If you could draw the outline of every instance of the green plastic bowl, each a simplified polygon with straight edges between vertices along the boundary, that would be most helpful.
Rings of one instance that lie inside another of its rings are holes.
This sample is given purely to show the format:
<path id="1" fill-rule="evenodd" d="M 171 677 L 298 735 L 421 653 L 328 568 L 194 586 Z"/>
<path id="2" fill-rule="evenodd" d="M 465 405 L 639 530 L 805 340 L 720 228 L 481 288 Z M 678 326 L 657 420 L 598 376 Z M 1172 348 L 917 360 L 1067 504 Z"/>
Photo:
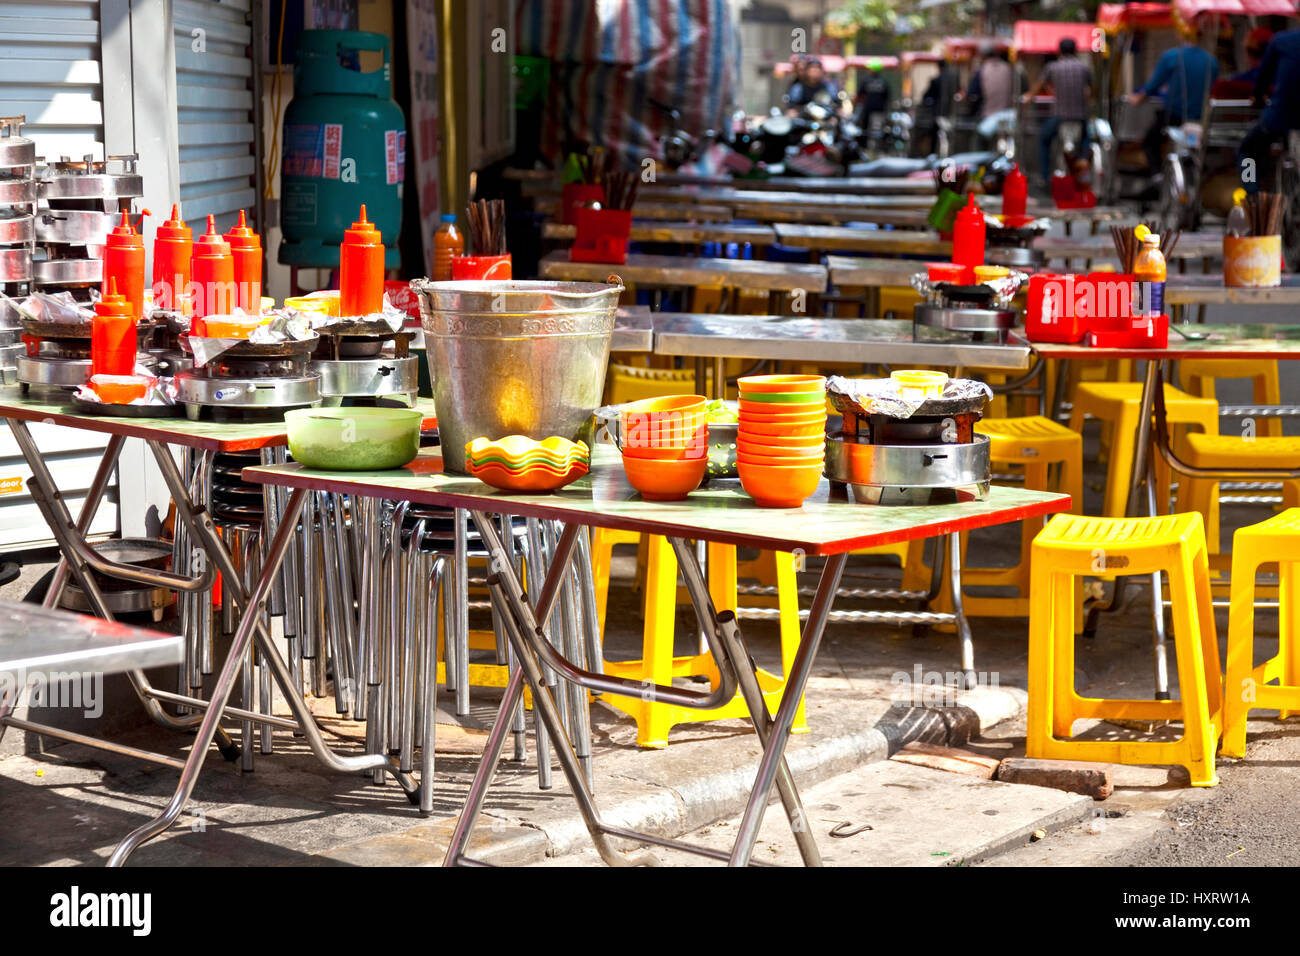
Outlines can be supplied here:
<path id="1" fill-rule="evenodd" d="M 371 407 L 302 408 L 287 412 L 285 418 L 289 450 L 293 459 L 310 468 L 332 471 L 375 471 L 401 468 L 418 455 L 423 414 L 417 409 Z"/>
<path id="2" fill-rule="evenodd" d="M 740 396 L 744 401 L 780 404 L 820 404 L 825 402 L 824 392 L 741 392 Z"/>

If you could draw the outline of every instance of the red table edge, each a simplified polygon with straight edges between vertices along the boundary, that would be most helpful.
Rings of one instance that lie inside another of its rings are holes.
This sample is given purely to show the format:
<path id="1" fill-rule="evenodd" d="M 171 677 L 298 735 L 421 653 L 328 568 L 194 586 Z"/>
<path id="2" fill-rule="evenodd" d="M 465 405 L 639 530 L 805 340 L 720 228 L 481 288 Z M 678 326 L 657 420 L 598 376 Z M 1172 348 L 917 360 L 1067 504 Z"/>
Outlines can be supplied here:
<path id="1" fill-rule="evenodd" d="M 1263 352 L 1256 350 L 1235 350 L 1229 344 L 1223 347 L 1171 348 L 1103 347 L 1037 342 L 1031 340 L 1027 343 L 1037 356 L 1046 360 L 1119 359 L 1170 361 L 1197 358 L 1220 360 L 1300 360 L 1300 349 Z"/>
<path id="2" fill-rule="evenodd" d="M 287 445 L 287 435 L 283 422 L 278 423 L 279 432 L 264 437 L 227 440 L 212 436 L 189 435 L 181 433 L 158 434 L 158 430 L 166 430 L 166 423 L 177 418 L 134 419 L 106 416 L 101 418 L 75 413 L 49 413 L 14 405 L 2 405 L 0 409 L 0 418 L 14 418 L 30 422 L 67 427 L 99 433 L 166 443 L 221 453 L 248 451 Z M 437 428 L 436 416 L 426 416 L 421 425 L 422 431 Z M 268 428 L 276 427 L 277 423 L 267 422 Z M 258 423 L 231 423 L 241 425 Z"/>
<path id="3" fill-rule="evenodd" d="M 687 530 L 678 525 L 638 517 L 585 512 L 578 518 L 571 509 L 522 502 L 504 493 L 486 502 L 483 496 L 429 489 L 412 494 L 411 489 L 388 489 L 401 494 L 383 495 L 381 486 L 349 482 L 344 473 L 329 477 L 298 477 L 292 481 L 274 479 L 296 474 L 279 467 L 274 472 L 257 466 L 243 469 L 242 476 L 245 481 L 319 492 L 354 494 L 363 497 L 388 498 L 421 504 L 568 522 L 578 520 L 582 525 L 674 537 L 682 537 L 763 550 L 791 551 L 798 549 L 808 556 L 830 555 L 895 543 L 978 529 L 1066 511 L 1071 507 L 1071 496 L 1064 494 L 1043 493 L 1052 496 L 1035 503 L 902 529 L 890 529 L 877 534 L 847 538 L 829 542 L 807 542 L 791 538 L 776 540 L 769 538 L 703 528 Z M 498 502 L 514 504 L 498 509 L 490 505 Z M 865 505 L 861 507 L 891 507 L 880 505 Z M 801 513 L 792 508 L 792 516 Z"/>

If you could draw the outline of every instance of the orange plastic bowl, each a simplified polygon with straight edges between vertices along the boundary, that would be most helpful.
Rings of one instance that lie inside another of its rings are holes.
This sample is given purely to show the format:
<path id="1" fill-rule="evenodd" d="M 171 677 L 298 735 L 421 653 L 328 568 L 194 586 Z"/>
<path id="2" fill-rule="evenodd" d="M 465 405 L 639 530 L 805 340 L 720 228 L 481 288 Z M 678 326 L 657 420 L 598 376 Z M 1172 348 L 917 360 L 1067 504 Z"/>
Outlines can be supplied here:
<path id="1" fill-rule="evenodd" d="M 736 462 L 753 465 L 767 465 L 787 467 L 796 467 L 816 465 L 821 468 L 824 464 L 824 456 L 777 456 L 757 455 L 750 453 L 738 452 Z"/>
<path id="2" fill-rule="evenodd" d="M 739 426 L 738 437 L 747 440 L 752 439 L 757 440 L 759 435 L 776 440 L 817 438 L 824 442 L 826 421 L 822 418 L 810 422 L 798 423 L 753 421 L 747 422 L 742 420 Z"/>
<path id="3" fill-rule="evenodd" d="M 793 424 L 806 424 L 812 422 L 824 421 L 827 417 L 826 412 L 822 409 L 808 411 L 766 414 L 742 408 L 739 414 L 739 423 L 743 426 L 746 422 L 768 424 L 788 423 Z"/>
<path id="4" fill-rule="evenodd" d="M 757 445 L 778 446 L 792 450 L 797 449 L 804 451 L 814 451 L 821 452 L 824 448 L 824 431 L 816 434 L 795 436 L 788 433 L 769 435 L 755 433 L 751 426 L 742 434 L 738 433 L 738 441 Z"/>
<path id="5" fill-rule="evenodd" d="M 625 444 L 622 450 L 625 458 L 629 457 L 647 460 L 669 461 L 707 457 L 708 447 L 706 438 L 699 441 L 681 444 L 638 446 Z"/>
<path id="6" fill-rule="evenodd" d="M 668 412 L 685 413 L 695 411 L 702 412 L 708 400 L 705 396 L 695 395 L 670 395 L 645 399 L 625 405 L 620 412 L 625 416 L 631 413 L 639 413 L 656 414 Z"/>
<path id="7" fill-rule="evenodd" d="M 826 379 L 822 375 L 776 374 L 744 377 L 737 380 L 739 392 L 742 397 L 748 392 L 824 392 Z"/>
<path id="8" fill-rule="evenodd" d="M 799 466 L 778 466 L 762 464 L 758 465 L 738 462 L 737 467 L 742 486 L 759 507 L 784 508 L 797 508 L 815 491 L 822 477 L 823 468 L 821 463 Z"/>
<path id="9" fill-rule="evenodd" d="M 695 459 L 685 459 L 670 461 L 630 457 L 624 456 L 623 463 L 628 482 L 648 501 L 671 501 L 682 500 L 698 487 L 704 476 L 708 465 L 707 456 Z"/>
<path id="10" fill-rule="evenodd" d="M 563 474 L 548 468 L 530 468 L 519 471 L 507 469 L 495 463 L 491 463 L 481 466 L 468 465 L 469 474 L 499 490 L 517 492 L 547 492 L 557 490 L 585 475 L 589 471 L 586 463 L 573 463 Z"/>
<path id="11" fill-rule="evenodd" d="M 740 456 L 770 457 L 777 456 L 807 458 L 817 458 L 824 455 L 824 443 L 805 446 L 778 443 L 780 440 L 773 437 L 773 443 L 761 443 L 756 441 L 740 439 L 737 443 L 737 450 Z"/>

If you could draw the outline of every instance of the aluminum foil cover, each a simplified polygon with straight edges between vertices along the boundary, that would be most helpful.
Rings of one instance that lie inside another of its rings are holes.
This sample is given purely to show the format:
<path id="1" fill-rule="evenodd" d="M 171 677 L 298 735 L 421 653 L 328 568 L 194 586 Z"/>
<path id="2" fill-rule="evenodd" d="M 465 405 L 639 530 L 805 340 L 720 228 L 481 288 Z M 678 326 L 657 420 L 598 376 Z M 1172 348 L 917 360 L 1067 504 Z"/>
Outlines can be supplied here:
<path id="1" fill-rule="evenodd" d="M 1006 277 L 988 280 L 982 283 L 992 289 L 995 297 L 993 307 L 997 309 L 1008 309 L 1019 290 L 1028 280 L 1028 274 L 1012 269 Z M 931 305 L 942 305 L 943 290 L 952 283 L 931 281 L 927 272 L 919 272 L 912 275 L 911 283 L 914 289 Z"/>
<path id="2" fill-rule="evenodd" d="M 406 311 L 397 308 L 392 304 L 387 293 L 384 293 L 382 311 L 362 316 L 334 316 L 311 312 L 299 312 L 293 309 L 286 310 L 290 314 L 305 316 L 310 323 L 310 327 L 318 331 L 327 331 L 334 325 L 355 326 L 374 325 L 376 335 L 386 328 L 393 333 L 400 332 L 407 317 Z"/>
<path id="3" fill-rule="evenodd" d="M 311 315 L 293 310 L 271 310 L 262 315 L 270 320 L 254 328 L 246 339 L 236 338 L 215 338 L 188 336 L 188 343 L 192 351 L 195 367 L 201 367 L 228 350 L 246 341 L 256 344 L 274 345 L 290 341 L 298 341 L 310 339 L 316 336 L 310 322 Z M 247 318 L 248 314 L 239 309 L 228 317 L 237 318 Z M 223 318 L 215 315 L 209 319 Z"/>
<path id="4" fill-rule="evenodd" d="M 897 419 L 908 419 L 931 400 L 920 396 L 915 389 L 905 387 L 893 378 L 861 379 L 830 376 L 826 386 L 827 394 L 840 414 L 862 416 L 881 414 Z M 955 403 L 969 403 L 973 409 L 981 410 L 993 396 L 991 388 L 985 383 L 974 380 L 950 378 L 946 384 L 940 400 Z"/>
<path id="5" fill-rule="evenodd" d="M 35 292 L 21 300 L 10 300 L 14 307 L 25 317 L 36 321 L 74 325 L 92 321 L 94 314 L 93 309 L 77 303 L 70 292 L 53 293 Z M 96 289 L 93 298 L 98 298 Z"/>

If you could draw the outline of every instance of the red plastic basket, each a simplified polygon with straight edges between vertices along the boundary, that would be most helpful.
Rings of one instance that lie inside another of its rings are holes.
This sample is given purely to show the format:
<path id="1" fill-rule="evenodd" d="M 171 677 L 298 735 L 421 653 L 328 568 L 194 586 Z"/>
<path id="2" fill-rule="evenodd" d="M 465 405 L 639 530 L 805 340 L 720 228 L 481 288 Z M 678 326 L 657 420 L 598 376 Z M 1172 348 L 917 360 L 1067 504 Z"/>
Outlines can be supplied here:
<path id="1" fill-rule="evenodd" d="M 575 242 L 570 251 L 571 261 L 620 264 L 625 263 L 632 218 L 631 210 L 596 210 L 579 207 L 576 211 L 576 233 Z"/>

